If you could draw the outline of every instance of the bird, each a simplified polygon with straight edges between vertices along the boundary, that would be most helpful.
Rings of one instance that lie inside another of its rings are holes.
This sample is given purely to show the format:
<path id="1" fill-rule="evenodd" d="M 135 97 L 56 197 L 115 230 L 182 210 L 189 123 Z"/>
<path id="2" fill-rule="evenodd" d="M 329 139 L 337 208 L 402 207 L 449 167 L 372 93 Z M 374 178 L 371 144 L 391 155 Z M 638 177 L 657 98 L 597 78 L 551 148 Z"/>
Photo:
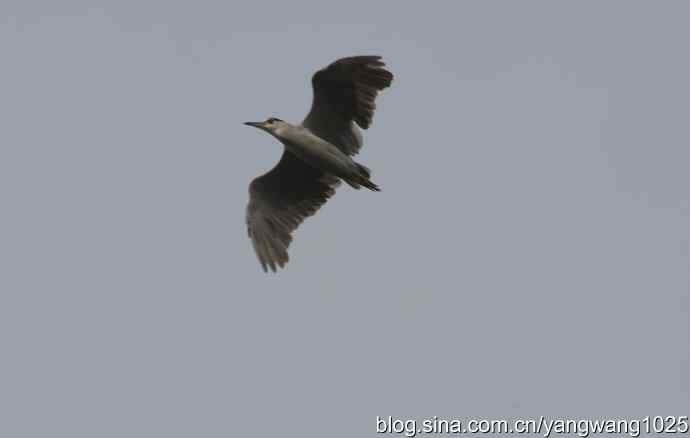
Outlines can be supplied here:
<path id="1" fill-rule="evenodd" d="M 292 241 L 292 234 L 305 219 L 313 215 L 331 198 L 342 181 L 355 189 L 363 187 L 376 192 L 381 190 L 371 179 L 370 169 L 351 158 L 359 152 L 363 144 L 360 128 L 367 129 L 371 126 L 378 92 L 391 86 L 394 76 L 386 67 L 381 56 L 352 56 L 338 59 L 313 74 L 311 80 L 313 91 L 312 106 L 304 119 L 298 126 L 272 116 L 261 122 L 245 122 L 244 124 L 264 131 L 277 139 L 283 146 L 283 153 L 277 164 L 266 173 L 252 180 L 249 186 L 249 200 L 246 210 L 246 222 L 248 235 L 263 271 L 277 272 L 278 268 L 284 268 L 289 260 L 288 249 Z"/>

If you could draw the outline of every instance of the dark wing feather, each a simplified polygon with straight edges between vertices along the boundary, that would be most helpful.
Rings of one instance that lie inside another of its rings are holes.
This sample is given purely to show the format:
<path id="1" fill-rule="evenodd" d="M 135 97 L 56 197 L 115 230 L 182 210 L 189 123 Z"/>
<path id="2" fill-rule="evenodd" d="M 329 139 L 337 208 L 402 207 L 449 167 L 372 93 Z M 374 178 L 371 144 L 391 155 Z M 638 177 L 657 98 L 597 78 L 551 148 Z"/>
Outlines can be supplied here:
<path id="1" fill-rule="evenodd" d="M 366 130 L 371 124 L 376 106 L 375 100 L 379 91 L 390 86 L 394 77 L 392 73 L 385 69 L 385 65 L 380 56 L 354 56 L 340 59 L 315 73 L 312 78 L 312 83 L 314 95 L 311 110 L 302 124 L 317 135 L 336 145 L 346 154 L 355 155 L 361 147 L 361 136 L 353 122 Z"/>
<path id="2" fill-rule="evenodd" d="M 289 261 L 288 248 L 292 240 L 291 234 L 301 223 L 306 218 L 314 214 L 335 192 L 335 188 L 339 183 L 338 178 L 325 174 L 301 161 L 288 151 L 284 151 L 280 161 L 273 169 L 252 181 L 249 187 L 250 198 L 246 214 L 248 233 L 255 251 L 264 271 L 270 269 L 274 272 Z"/>

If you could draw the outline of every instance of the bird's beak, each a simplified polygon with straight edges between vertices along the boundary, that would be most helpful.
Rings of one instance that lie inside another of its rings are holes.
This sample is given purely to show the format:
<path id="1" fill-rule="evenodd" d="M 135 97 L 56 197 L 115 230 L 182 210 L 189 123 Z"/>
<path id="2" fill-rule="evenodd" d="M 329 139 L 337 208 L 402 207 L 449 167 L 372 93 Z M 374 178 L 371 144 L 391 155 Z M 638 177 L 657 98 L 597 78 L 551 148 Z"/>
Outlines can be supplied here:
<path id="1" fill-rule="evenodd" d="M 262 128 L 262 126 L 263 126 L 261 122 L 245 122 L 244 124 L 248 126 L 251 126 L 257 128 Z"/>

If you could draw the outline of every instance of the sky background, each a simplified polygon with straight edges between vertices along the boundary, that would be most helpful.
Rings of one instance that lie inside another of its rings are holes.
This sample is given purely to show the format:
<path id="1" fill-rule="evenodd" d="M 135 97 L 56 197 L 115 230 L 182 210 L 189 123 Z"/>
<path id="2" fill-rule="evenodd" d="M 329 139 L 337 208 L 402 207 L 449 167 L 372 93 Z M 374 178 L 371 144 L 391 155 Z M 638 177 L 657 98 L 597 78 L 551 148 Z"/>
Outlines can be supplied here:
<path id="1" fill-rule="evenodd" d="M 685 2 L 390 2 L 62 1 L 2 1 L 0 11 L 0 435 L 4 437 L 230 437 L 275 436 L 328 437 L 375 436 L 375 416 L 468 418 L 687 415 L 690 407 L 690 135 L 689 3 Z M 282 147 L 270 137 L 241 123 L 273 116 L 298 123 L 311 105 L 310 74 L 339 57 L 356 54 L 382 54 L 397 79 L 378 99 L 378 110 L 358 160 L 372 169 L 381 194 L 341 187 L 335 197 L 296 232 L 289 267 L 275 276 L 262 273 L 243 224 L 248 182 L 276 164 Z"/>

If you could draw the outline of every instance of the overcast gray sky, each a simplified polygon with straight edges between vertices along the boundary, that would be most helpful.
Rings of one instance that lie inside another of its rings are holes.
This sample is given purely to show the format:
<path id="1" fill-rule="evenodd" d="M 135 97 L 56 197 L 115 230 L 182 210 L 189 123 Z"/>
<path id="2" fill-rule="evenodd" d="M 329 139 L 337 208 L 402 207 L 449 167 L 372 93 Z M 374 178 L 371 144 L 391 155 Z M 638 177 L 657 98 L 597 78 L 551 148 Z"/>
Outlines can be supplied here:
<path id="1" fill-rule="evenodd" d="M 690 255 L 689 6 L 688 2 L 360 2 L 82 1 L 3 1 L 0 7 L 0 203 L 0 435 L 4 437 L 124 437 L 375 436 L 375 415 L 407 417 L 607 416 L 687 415 L 690 404 Z M 248 182 L 274 165 L 282 148 L 272 138 L 240 123 L 275 116 L 298 123 L 311 105 L 310 74 L 337 58 L 355 54 L 382 54 L 397 80 L 378 100 L 378 111 L 358 160 L 372 169 L 381 194 L 341 187 L 335 197 L 296 232 L 289 267 L 278 275 L 264 275 L 254 255 L 243 224 Z"/>

